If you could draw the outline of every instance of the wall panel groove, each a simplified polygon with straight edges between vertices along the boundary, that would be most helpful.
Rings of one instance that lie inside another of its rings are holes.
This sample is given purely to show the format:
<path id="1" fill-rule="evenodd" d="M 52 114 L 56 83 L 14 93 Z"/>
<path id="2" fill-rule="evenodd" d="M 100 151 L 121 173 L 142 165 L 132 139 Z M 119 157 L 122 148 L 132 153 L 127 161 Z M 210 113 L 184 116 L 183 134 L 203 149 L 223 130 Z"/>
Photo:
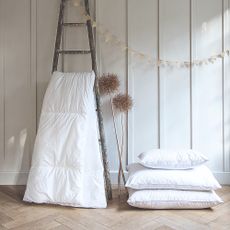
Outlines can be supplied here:
<path id="1" fill-rule="evenodd" d="M 161 112 L 160 99 L 160 67 L 157 63 L 157 96 L 157 108 L 158 112 L 157 116 L 158 124 L 158 128 L 157 132 L 158 136 L 158 148 L 161 148 L 161 121 L 160 119 L 161 115 L 160 110 Z M 160 59 L 160 26 L 160 7 L 160 0 L 158 0 L 157 3 L 157 61 L 161 60 Z"/>
<path id="2" fill-rule="evenodd" d="M 225 164 L 225 127 L 224 123 L 225 119 L 225 77 L 224 64 L 225 60 L 223 58 L 221 63 L 222 67 L 222 101 L 222 145 L 223 165 L 223 171 L 227 170 L 226 169 Z M 222 12 L 221 16 L 222 22 L 222 52 L 224 52 L 225 46 L 224 29 L 225 25 L 224 10 L 224 0 L 222 0 Z"/>
<path id="3" fill-rule="evenodd" d="M 126 115 L 125 130 L 126 128 L 125 133 L 126 146 L 125 151 L 125 165 L 128 165 L 129 159 L 129 147 L 128 142 L 129 134 L 129 130 L 128 126 L 129 122 L 129 114 L 127 111 Z M 125 83 L 125 91 L 127 95 L 129 92 L 129 77 L 128 79 L 129 71 L 129 67 L 128 69 L 129 63 L 129 55 L 128 50 L 125 50 L 126 60 L 125 59 L 126 65 Z M 128 43 L 129 38 L 128 31 L 128 19 L 129 15 L 128 10 L 128 0 L 125 0 L 125 7 L 126 11 L 125 24 L 126 25 L 125 38 L 126 47 L 128 47 L 129 44 Z"/>
<path id="4" fill-rule="evenodd" d="M 192 150 L 193 146 L 193 87 L 192 89 L 193 81 L 193 67 L 194 66 L 190 65 L 189 70 L 189 96 L 190 102 L 189 100 L 190 106 L 190 128 L 190 147 Z M 189 3 L 189 54 L 190 52 L 189 57 L 190 63 L 191 63 L 193 59 L 192 44 L 192 0 L 190 0 Z"/>
<path id="5" fill-rule="evenodd" d="M 0 32 L 1 30 L 0 37 L 0 51 L 1 49 L 0 56 L 0 148 L 1 156 L 0 154 L 1 161 L 3 157 L 4 158 L 5 151 L 4 148 L 5 143 L 4 138 L 4 129 L 5 125 L 4 118 L 4 96 L 4 69 L 3 71 L 4 65 L 4 52 L 3 35 L 4 31 L 3 33 L 4 28 L 3 27 L 4 25 L 3 20 L 3 16 L 2 3 L 0 0 Z"/>
<path id="6" fill-rule="evenodd" d="M 31 94 L 32 100 L 36 102 L 33 106 L 33 113 L 30 115 L 35 117 L 35 129 L 31 129 L 32 136 L 34 136 L 35 137 L 38 127 L 37 99 L 37 0 L 30 0 L 30 66 L 31 86 L 32 90 Z M 32 140 L 30 150 L 31 148 L 30 161 L 31 163 L 32 159 L 33 141 Z"/>
<path id="7" fill-rule="evenodd" d="M 230 58 L 226 57 L 223 61 L 223 84 L 223 95 L 224 99 L 223 104 L 224 111 L 223 118 L 223 126 L 224 130 L 223 137 L 223 144 L 224 154 L 223 159 L 224 169 L 225 173 L 230 171 L 230 105 L 230 74 Z M 223 49 L 230 49 L 230 1 L 228 0 L 223 0 L 223 17 L 222 15 L 223 21 L 223 29 L 222 27 L 223 35 Z"/>

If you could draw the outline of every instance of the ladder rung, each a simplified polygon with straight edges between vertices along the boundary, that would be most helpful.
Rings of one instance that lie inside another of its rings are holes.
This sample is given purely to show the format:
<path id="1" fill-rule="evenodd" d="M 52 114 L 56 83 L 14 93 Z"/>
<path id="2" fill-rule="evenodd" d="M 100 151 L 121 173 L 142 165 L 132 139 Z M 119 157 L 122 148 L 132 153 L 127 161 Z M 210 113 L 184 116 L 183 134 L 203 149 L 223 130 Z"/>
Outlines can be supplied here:
<path id="1" fill-rule="evenodd" d="M 86 26 L 86 23 L 62 23 L 63 26 L 67 26 L 74 27 Z"/>
<path id="2" fill-rule="evenodd" d="M 59 50 L 56 52 L 63 54 L 88 54 L 92 52 L 89 50 Z"/>

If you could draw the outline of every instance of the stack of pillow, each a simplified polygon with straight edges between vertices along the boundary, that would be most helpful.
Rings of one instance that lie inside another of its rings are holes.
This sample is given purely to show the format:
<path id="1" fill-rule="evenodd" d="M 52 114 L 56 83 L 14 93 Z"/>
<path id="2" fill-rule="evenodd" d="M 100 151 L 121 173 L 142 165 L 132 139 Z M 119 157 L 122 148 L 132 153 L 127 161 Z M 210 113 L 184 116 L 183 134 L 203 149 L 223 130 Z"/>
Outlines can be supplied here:
<path id="1" fill-rule="evenodd" d="M 193 209 L 210 208 L 223 202 L 217 195 L 214 190 L 222 188 L 211 172 L 204 164 L 208 159 L 201 154 L 192 150 L 166 150 L 156 149 L 143 153 L 138 156 L 139 160 L 139 163 L 133 163 L 128 166 L 128 172 L 129 176 L 126 185 L 129 191 L 129 195 L 128 204 L 134 207 L 152 209 Z"/>

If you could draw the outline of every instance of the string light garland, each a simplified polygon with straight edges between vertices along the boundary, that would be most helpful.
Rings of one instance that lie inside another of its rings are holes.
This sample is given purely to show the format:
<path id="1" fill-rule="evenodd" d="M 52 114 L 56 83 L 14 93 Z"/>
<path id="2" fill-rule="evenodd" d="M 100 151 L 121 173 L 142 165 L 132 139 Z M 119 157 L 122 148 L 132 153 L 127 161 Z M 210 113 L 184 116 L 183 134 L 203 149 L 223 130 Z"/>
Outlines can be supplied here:
<path id="1" fill-rule="evenodd" d="M 213 64 L 217 61 L 226 57 L 230 57 L 230 49 L 226 49 L 226 50 L 218 54 L 216 54 L 204 59 L 199 59 L 191 61 L 178 61 L 164 60 L 160 59 L 158 60 L 153 58 L 149 55 L 132 48 L 132 47 L 126 45 L 126 43 L 120 40 L 117 36 L 113 34 L 107 29 L 105 29 L 103 25 L 93 20 L 93 19 L 90 15 L 86 14 L 85 10 L 82 4 L 81 5 L 81 0 L 73 0 L 73 4 L 74 6 L 79 8 L 81 12 L 83 18 L 87 21 L 87 20 L 91 20 L 93 28 L 97 28 L 97 32 L 103 39 L 105 43 L 109 43 L 115 45 L 121 49 L 122 51 L 126 51 L 135 57 L 139 58 L 141 61 L 146 60 L 148 65 L 150 65 L 154 67 L 164 67 L 169 66 L 167 67 L 188 68 L 198 66 L 208 65 L 209 64 Z"/>

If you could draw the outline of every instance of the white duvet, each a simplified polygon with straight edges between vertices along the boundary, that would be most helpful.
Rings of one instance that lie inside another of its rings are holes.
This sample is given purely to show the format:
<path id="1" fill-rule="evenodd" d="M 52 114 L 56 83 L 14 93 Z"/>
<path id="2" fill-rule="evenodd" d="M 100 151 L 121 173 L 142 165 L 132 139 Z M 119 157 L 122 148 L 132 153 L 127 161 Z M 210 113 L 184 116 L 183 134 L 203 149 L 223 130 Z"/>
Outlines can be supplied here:
<path id="1" fill-rule="evenodd" d="M 39 127 L 35 143 L 31 169 L 29 175 L 26 191 L 23 200 L 28 202 L 57 204 L 77 207 L 94 208 L 106 208 L 106 203 L 102 161 L 99 147 L 97 121 L 93 89 L 95 77 L 94 72 L 86 73 L 65 73 L 55 72 L 52 77 L 45 95 L 40 120 Z"/>

